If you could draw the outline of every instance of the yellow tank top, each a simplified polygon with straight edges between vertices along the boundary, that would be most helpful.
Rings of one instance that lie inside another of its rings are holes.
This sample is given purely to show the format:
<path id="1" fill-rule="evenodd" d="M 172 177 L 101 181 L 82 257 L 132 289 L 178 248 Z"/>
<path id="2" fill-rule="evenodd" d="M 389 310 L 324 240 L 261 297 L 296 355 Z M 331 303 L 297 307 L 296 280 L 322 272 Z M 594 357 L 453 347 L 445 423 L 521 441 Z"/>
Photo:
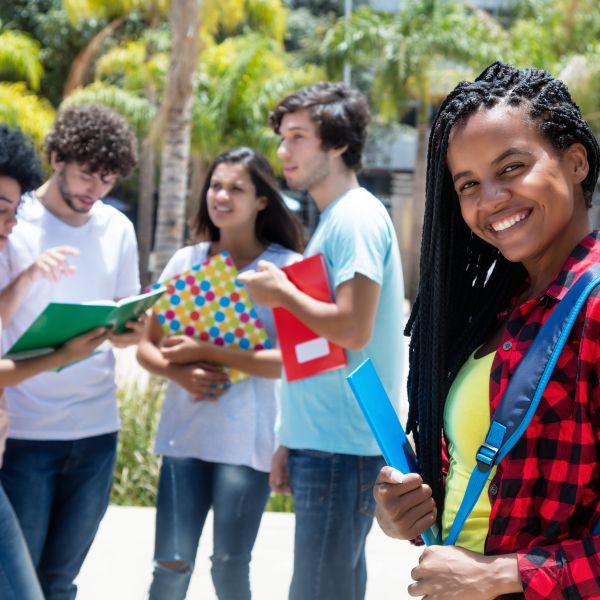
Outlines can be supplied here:
<path id="1" fill-rule="evenodd" d="M 450 465 L 445 488 L 445 504 L 442 519 L 443 539 L 447 537 L 465 492 L 469 478 L 475 466 L 475 455 L 484 440 L 490 424 L 489 389 L 490 372 L 495 353 L 491 353 L 476 360 L 472 354 L 462 367 L 454 381 L 449 392 L 444 411 L 444 429 L 448 444 L 448 450 L 450 457 Z M 490 471 L 486 486 L 457 539 L 456 545 L 476 552 L 483 553 L 488 530 L 491 507 L 488 496 L 488 486 L 495 472 L 495 468 Z"/>

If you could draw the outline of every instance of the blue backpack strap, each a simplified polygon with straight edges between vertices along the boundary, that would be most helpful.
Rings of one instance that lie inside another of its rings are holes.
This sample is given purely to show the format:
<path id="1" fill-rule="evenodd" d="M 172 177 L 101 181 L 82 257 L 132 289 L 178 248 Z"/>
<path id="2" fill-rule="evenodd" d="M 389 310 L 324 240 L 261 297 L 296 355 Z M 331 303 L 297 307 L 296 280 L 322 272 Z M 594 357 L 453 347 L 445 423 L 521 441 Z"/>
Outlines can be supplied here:
<path id="1" fill-rule="evenodd" d="M 449 546 L 455 543 L 465 522 L 479 498 L 488 478 L 489 471 L 504 458 L 517 442 L 529 424 L 535 412 L 561 352 L 582 307 L 595 287 L 600 284 L 600 264 L 595 264 L 579 277 L 545 322 L 512 376 L 495 412 L 484 442 L 476 454 L 476 465 L 469 480 L 466 491 L 448 536 L 444 543 Z M 596 528 L 600 531 L 600 523 Z"/>

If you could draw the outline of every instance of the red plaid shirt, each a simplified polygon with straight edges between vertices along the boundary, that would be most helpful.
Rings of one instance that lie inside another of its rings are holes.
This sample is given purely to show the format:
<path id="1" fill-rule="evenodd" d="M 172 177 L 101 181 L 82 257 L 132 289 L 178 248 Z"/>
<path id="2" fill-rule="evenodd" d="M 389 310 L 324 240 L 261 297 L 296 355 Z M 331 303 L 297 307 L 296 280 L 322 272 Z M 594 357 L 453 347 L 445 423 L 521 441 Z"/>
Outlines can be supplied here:
<path id="1" fill-rule="evenodd" d="M 517 552 L 519 570 L 526 600 L 600 598 L 600 536 L 592 536 L 590 530 L 600 518 L 600 349 L 600 293 L 596 289 L 583 309 L 563 350 L 534 417 L 520 440 L 500 464 L 487 490 L 492 508 L 485 550 L 490 555 Z M 495 410 L 511 376 L 540 328 L 570 286 L 589 265 L 600 262 L 600 233 L 596 232 L 586 237 L 573 251 L 557 277 L 542 296 L 510 309 L 504 337 L 492 365 L 490 388 L 491 412 Z"/>

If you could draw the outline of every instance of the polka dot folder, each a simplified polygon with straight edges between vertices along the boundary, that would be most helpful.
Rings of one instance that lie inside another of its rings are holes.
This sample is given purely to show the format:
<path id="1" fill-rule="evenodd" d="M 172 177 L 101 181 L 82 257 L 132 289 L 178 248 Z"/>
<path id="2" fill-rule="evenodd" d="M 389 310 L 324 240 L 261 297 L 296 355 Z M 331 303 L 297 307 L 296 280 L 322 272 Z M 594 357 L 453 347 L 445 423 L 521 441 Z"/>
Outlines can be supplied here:
<path id="1" fill-rule="evenodd" d="M 272 347 L 266 332 L 251 302 L 246 290 L 237 279 L 238 272 L 229 254 L 224 252 L 208 259 L 192 268 L 152 286 L 152 289 L 163 284 L 168 289 L 154 306 L 155 313 L 166 335 L 186 335 L 219 345 L 233 348 L 258 350 Z M 227 368 L 232 383 L 238 382 L 248 377 L 247 373 Z"/>

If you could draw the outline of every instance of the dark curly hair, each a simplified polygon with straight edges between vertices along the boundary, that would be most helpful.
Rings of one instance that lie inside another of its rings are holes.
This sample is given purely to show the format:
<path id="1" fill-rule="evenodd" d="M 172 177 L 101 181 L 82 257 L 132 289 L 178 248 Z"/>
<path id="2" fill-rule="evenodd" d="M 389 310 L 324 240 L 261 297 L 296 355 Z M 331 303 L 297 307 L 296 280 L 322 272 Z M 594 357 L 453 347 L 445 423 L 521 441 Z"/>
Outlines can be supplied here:
<path id="1" fill-rule="evenodd" d="M 531 122 L 556 150 L 563 151 L 576 142 L 586 147 L 589 173 L 581 185 L 585 206 L 590 206 L 600 167 L 600 149 L 594 134 L 571 97 L 565 84 L 544 71 L 533 68 L 519 69 L 496 61 L 483 71 L 474 82 L 461 82 L 444 100 L 434 121 L 429 141 L 424 224 L 421 252 L 419 291 L 405 333 L 410 336 L 408 393 L 409 397 L 409 415 L 407 428 L 414 433 L 424 480 L 431 485 L 440 516 L 443 503 L 443 490 L 441 470 L 441 446 L 444 404 L 452 382 L 466 359 L 487 338 L 497 322 L 497 316 L 524 283 L 526 272 L 521 263 L 511 263 L 495 248 L 472 233 L 463 220 L 447 161 L 449 134 L 455 126 L 465 123 L 476 111 L 501 105 L 520 108 L 525 121 Z"/>
<path id="2" fill-rule="evenodd" d="M 19 183 L 22 192 L 32 191 L 42 183 L 43 173 L 40 159 L 28 137 L 19 129 L 10 127 L 5 124 L 0 124 L 0 175 L 15 179 Z"/>
<path id="3" fill-rule="evenodd" d="M 275 132 L 279 132 L 283 117 L 287 114 L 307 109 L 312 121 L 317 125 L 322 148 L 326 150 L 348 146 L 342 157 L 346 166 L 356 171 L 362 168 L 362 156 L 367 134 L 367 128 L 370 118 L 368 103 L 364 95 L 358 91 L 342 83 L 320 82 L 303 88 L 287 96 L 269 115 L 269 124 Z"/>
<path id="4" fill-rule="evenodd" d="M 303 249 L 303 242 L 300 222 L 287 208 L 279 191 L 277 181 L 272 168 L 266 158 L 256 150 L 246 147 L 235 147 L 218 156 L 210 166 L 201 192 L 198 212 L 192 226 L 197 237 L 207 236 L 212 242 L 220 239 L 220 231 L 210 220 L 207 203 L 207 196 L 215 169 L 221 164 L 242 164 L 247 171 L 255 188 L 257 198 L 263 196 L 267 198 L 267 204 L 263 210 L 259 211 L 256 218 L 255 229 L 256 238 L 263 244 L 276 243 L 301 253 Z"/>
<path id="5" fill-rule="evenodd" d="M 126 178 L 137 163 L 136 139 L 124 118 L 102 105 L 88 104 L 86 105 L 69 106 L 60 110 L 52 131 L 46 137 L 44 147 L 48 161 L 54 152 L 58 161 L 73 162 L 87 165 L 92 172 L 103 175 L 116 174 Z"/>

